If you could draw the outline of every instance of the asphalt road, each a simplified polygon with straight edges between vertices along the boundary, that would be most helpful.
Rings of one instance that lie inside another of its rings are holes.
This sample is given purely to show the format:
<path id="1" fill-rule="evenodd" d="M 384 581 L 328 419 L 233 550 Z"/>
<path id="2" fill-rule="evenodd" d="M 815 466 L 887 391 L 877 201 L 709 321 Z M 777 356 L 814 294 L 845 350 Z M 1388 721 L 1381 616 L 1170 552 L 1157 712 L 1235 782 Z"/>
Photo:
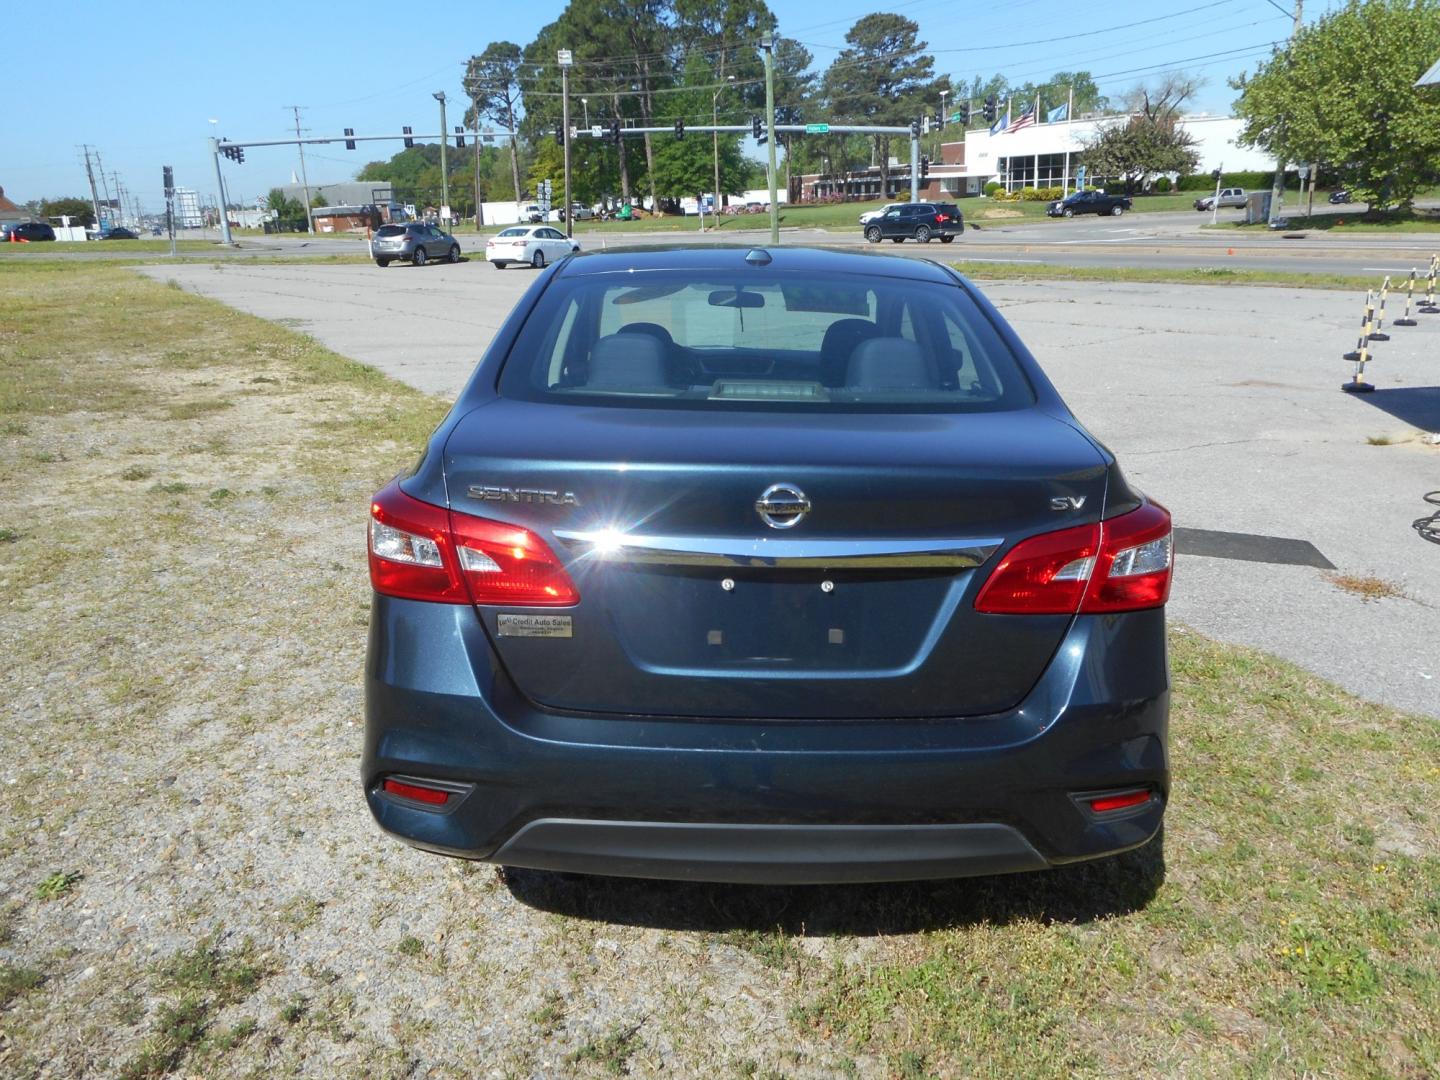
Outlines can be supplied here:
<path id="1" fill-rule="evenodd" d="M 1361 398 L 1338 392 L 1351 367 L 1340 356 L 1354 346 L 1359 307 L 1351 294 L 1300 289 L 1067 283 L 991 284 L 984 287 L 1036 353 L 1078 415 L 1117 453 L 1130 479 L 1173 510 L 1177 526 L 1305 540 L 1344 575 L 1371 576 L 1399 587 L 1405 597 L 1368 601 L 1342 589 L 1318 568 L 1184 554 L 1179 556 L 1171 617 L 1214 637 L 1268 649 L 1373 700 L 1440 715 L 1440 548 L 1419 539 L 1409 523 L 1430 510 L 1420 496 L 1440 486 L 1440 449 L 1411 438 L 1416 429 L 1440 431 L 1440 316 L 1423 316 L 1418 328 L 1392 328 L 1393 342 L 1379 344 L 1370 375 L 1381 391 Z M 151 275 L 311 333 L 331 347 L 428 391 L 453 397 L 510 307 L 535 275 L 528 267 L 498 271 L 477 260 L 455 265 L 409 266 L 184 264 L 146 269 Z"/>
<path id="2" fill-rule="evenodd" d="M 951 244 L 885 243 L 879 246 L 888 254 L 947 260 L 969 260 L 1013 266 L 1044 265 L 1113 268 L 1240 268 L 1313 273 L 1403 275 L 1413 268 L 1423 269 L 1440 246 L 1440 234 L 1320 233 L 1287 237 L 1284 232 L 1259 233 L 1204 229 L 1210 215 L 1185 211 L 1126 215 L 1120 218 L 1022 219 L 981 222 Z M 584 249 L 672 244 L 766 244 L 770 235 L 764 217 L 758 216 L 728 223 L 718 231 L 699 233 L 692 218 L 672 232 L 580 232 L 578 239 Z M 309 239 L 246 237 L 238 247 L 181 253 L 177 261 L 241 260 L 258 257 L 366 253 L 364 239 L 348 236 L 320 235 Z M 782 243 L 845 248 L 869 248 L 857 225 L 854 231 L 782 228 Z M 72 258 L 135 258 L 135 254 L 94 245 L 85 251 L 68 253 Z M 485 236 L 459 236 L 465 252 L 483 258 Z M 1226 210 L 1221 219 L 1239 220 L 1238 211 Z M 148 255 L 158 261 L 170 261 L 167 255 Z"/>

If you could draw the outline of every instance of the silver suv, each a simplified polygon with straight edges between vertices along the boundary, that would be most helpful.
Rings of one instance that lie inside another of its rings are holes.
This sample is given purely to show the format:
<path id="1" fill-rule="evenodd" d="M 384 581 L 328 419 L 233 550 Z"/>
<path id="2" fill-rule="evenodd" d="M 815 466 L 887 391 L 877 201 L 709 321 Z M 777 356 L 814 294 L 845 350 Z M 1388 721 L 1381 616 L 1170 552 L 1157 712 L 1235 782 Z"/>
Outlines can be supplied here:
<path id="1" fill-rule="evenodd" d="M 377 265 L 384 268 L 393 260 L 409 261 L 417 267 L 433 259 L 445 259 L 452 263 L 459 263 L 462 251 L 454 237 L 432 224 L 413 222 L 412 223 L 383 225 L 376 233 L 372 243 L 372 255 Z"/>
<path id="2" fill-rule="evenodd" d="M 1246 205 L 1247 193 L 1244 188 L 1234 187 L 1221 189 L 1219 196 L 1219 207 L 1238 207 L 1242 208 Z M 1210 210 L 1215 202 L 1215 196 L 1211 194 L 1196 199 L 1193 204 L 1195 211 Z"/>

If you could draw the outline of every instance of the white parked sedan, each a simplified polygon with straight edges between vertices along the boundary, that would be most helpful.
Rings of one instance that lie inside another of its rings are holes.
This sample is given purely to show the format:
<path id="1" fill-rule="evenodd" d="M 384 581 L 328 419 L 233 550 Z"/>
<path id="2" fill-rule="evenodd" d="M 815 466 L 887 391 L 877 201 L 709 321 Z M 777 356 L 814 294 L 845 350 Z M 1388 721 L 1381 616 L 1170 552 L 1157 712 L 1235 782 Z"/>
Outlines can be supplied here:
<path id="1" fill-rule="evenodd" d="M 522 225 L 505 229 L 486 242 L 486 258 L 500 270 L 512 263 L 527 263 L 538 269 L 553 260 L 580 249 L 579 242 L 568 238 L 558 229 L 545 225 Z"/>

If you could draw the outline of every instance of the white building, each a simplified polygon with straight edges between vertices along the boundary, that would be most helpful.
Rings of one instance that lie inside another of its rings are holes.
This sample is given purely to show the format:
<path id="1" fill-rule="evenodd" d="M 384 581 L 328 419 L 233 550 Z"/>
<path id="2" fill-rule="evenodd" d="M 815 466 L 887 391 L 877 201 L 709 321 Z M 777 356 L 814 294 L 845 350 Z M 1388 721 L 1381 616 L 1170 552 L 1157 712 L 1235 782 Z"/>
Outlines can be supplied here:
<path id="1" fill-rule="evenodd" d="M 939 173 L 945 192 L 952 194 L 978 194 L 991 179 L 1003 183 L 1009 191 L 1024 187 L 1074 187 L 1079 158 L 1086 140 L 1092 140 L 1105 125 L 1128 123 L 1128 116 L 1109 117 L 1027 125 L 1018 130 L 966 130 L 963 166 L 932 170 L 932 177 Z M 1228 172 L 1274 169 L 1274 160 L 1256 149 L 1239 147 L 1236 140 L 1244 124 L 1239 118 L 1201 114 L 1179 118 L 1178 126 L 1194 137 L 1200 160 L 1195 173 L 1207 173 L 1219 167 Z"/>

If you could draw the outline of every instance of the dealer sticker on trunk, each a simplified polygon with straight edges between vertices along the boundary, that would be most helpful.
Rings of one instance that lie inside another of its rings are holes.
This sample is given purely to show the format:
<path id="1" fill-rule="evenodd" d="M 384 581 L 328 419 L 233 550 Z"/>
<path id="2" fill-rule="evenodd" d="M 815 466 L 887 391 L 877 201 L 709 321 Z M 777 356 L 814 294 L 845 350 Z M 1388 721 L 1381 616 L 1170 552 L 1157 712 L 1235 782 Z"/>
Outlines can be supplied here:
<path id="1" fill-rule="evenodd" d="M 519 637 L 572 638 L 572 617 L 568 615 L 528 614 L 503 614 L 498 614 L 498 632 L 500 636 Z"/>

